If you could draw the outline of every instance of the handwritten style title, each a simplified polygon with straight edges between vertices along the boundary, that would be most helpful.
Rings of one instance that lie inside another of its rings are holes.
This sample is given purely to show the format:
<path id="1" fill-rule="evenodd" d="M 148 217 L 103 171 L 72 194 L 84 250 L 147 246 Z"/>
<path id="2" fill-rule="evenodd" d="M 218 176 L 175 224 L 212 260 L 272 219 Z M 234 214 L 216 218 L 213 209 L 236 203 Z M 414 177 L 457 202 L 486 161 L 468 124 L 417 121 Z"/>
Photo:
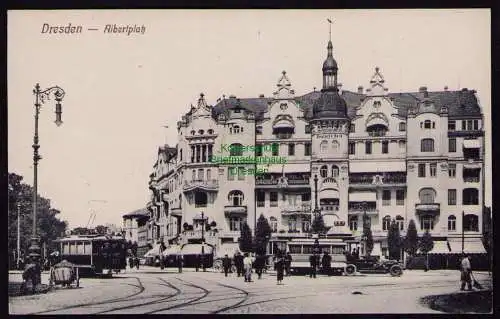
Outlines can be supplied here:
<path id="1" fill-rule="evenodd" d="M 85 31 L 94 32 L 102 30 L 98 27 L 85 27 L 81 25 L 73 25 L 71 22 L 66 25 L 51 25 L 47 23 L 42 24 L 41 34 L 81 34 Z M 102 29 L 104 34 L 123 34 L 129 36 L 133 34 L 139 34 L 143 35 L 146 31 L 146 27 L 143 25 L 128 25 L 106 24 Z"/>

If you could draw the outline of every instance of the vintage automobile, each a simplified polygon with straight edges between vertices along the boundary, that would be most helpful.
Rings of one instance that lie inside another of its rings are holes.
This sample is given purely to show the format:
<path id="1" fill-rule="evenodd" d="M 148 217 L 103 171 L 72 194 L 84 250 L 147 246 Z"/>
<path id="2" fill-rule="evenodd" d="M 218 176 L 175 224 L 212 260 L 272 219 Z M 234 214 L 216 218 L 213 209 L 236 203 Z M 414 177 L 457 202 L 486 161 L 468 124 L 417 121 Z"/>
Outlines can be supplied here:
<path id="1" fill-rule="evenodd" d="M 403 268 L 401 263 L 395 260 L 381 260 L 375 257 L 362 257 L 357 259 L 353 258 L 349 258 L 346 266 L 345 273 L 348 275 L 353 275 L 357 273 L 379 273 L 386 274 L 388 273 L 392 276 L 401 276 L 403 273 Z"/>

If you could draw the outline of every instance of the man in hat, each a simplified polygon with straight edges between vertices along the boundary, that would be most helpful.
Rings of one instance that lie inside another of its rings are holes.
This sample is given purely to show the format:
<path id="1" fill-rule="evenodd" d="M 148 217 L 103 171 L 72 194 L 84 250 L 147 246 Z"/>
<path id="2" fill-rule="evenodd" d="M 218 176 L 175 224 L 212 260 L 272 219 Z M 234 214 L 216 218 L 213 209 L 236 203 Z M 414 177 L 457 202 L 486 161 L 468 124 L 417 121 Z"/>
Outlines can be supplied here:
<path id="1" fill-rule="evenodd" d="M 467 283 L 468 289 L 470 292 L 472 289 L 471 270 L 471 266 L 469 258 L 466 254 L 463 254 L 463 257 L 461 263 L 461 286 L 460 290 L 463 291 L 465 287 L 466 282 Z"/>
<path id="2" fill-rule="evenodd" d="M 228 273 L 231 267 L 231 260 L 228 256 L 226 253 L 222 261 L 224 273 L 226 278 L 228 275 Z"/>

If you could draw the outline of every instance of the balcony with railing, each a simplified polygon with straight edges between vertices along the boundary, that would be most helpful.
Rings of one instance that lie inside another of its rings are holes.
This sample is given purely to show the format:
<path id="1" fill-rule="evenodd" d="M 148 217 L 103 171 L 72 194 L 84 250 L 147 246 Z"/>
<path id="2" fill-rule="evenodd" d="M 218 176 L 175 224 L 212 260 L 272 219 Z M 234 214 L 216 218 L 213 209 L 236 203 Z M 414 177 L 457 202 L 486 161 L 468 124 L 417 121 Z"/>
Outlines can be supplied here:
<path id="1" fill-rule="evenodd" d="M 394 172 L 390 173 L 373 173 L 369 174 L 365 173 L 354 173 L 350 175 L 349 180 L 350 186 L 363 187 L 372 187 L 377 185 L 398 186 L 402 186 L 406 185 L 407 180 L 406 173 Z"/>
<path id="2" fill-rule="evenodd" d="M 255 182 L 257 186 L 267 188 L 273 188 L 279 185 L 280 187 L 287 188 L 308 187 L 310 184 L 310 179 L 301 176 L 287 175 L 283 180 L 282 176 L 274 175 L 265 174 L 256 178 Z"/>
<path id="3" fill-rule="evenodd" d="M 227 217 L 232 216 L 238 216 L 245 217 L 247 214 L 247 206 L 245 205 L 225 205 L 224 208 L 224 212 Z"/>
<path id="4" fill-rule="evenodd" d="M 181 207 L 173 207 L 175 208 L 171 208 L 171 215 L 174 216 L 182 216 L 182 211 Z"/>
<path id="5" fill-rule="evenodd" d="M 339 205 L 320 205 L 320 207 L 321 211 L 325 213 L 334 212 L 338 212 L 339 210 Z"/>
<path id="6" fill-rule="evenodd" d="M 292 216 L 305 215 L 309 215 L 311 212 L 311 203 L 309 202 L 302 202 L 301 204 L 293 205 L 287 205 L 282 207 L 281 214 L 284 216 Z"/>
<path id="7" fill-rule="evenodd" d="M 348 206 L 348 213 L 352 215 L 357 215 L 364 214 L 365 208 L 362 203 L 352 203 L 350 202 Z M 378 210 L 375 202 L 367 202 L 366 209 L 367 216 L 368 215 L 376 215 L 378 214 Z"/>
<path id="8" fill-rule="evenodd" d="M 440 203 L 433 203 L 427 202 L 425 203 L 419 203 L 415 204 L 415 208 L 417 213 L 420 214 L 428 214 L 426 213 L 435 214 L 439 214 L 440 212 Z"/>
<path id="9" fill-rule="evenodd" d="M 189 180 L 184 182 L 183 189 L 185 192 L 192 191 L 197 189 L 201 189 L 207 191 L 218 191 L 219 186 L 218 182 L 219 181 L 215 179 L 205 180 L 192 179 L 194 180 Z"/>
<path id="10" fill-rule="evenodd" d="M 214 238 L 218 237 L 218 232 L 214 230 L 212 230 L 204 231 L 202 235 L 202 229 L 197 229 L 199 230 L 188 230 L 183 232 L 184 239 L 202 239 L 202 237 L 205 237 L 205 239 Z"/>

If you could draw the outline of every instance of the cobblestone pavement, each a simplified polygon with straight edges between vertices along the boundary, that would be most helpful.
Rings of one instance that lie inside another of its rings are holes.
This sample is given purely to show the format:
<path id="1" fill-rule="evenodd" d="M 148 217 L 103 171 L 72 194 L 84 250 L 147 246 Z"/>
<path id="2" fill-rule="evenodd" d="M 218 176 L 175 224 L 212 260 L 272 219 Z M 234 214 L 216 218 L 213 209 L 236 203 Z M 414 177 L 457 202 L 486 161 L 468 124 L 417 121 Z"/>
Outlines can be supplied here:
<path id="1" fill-rule="evenodd" d="M 459 285 L 459 272 L 446 270 L 425 272 L 421 271 L 406 271 L 400 278 L 381 274 L 371 274 L 349 277 L 345 276 L 319 277 L 314 279 L 304 276 L 285 277 L 284 285 L 277 285 L 275 275 L 265 273 L 260 281 L 253 273 L 253 282 L 247 283 L 233 274 L 226 278 L 223 274 L 211 272 L 196 272 L 187 268 L 181 275 L 173 269 L 163 270 L 150 267 L 144 267 L 138 270 L 128 270 L 111 278 L 81 278 L 80 288 L 58 289 L 42 295 L 14 297 L 9 298 L 10 314 L 142 314 L 213 313 L 439 313 L 418 303 L 418 299 L 424 296 L 458 292 Z M 486 288 L 491 288 L 492 284 L 488 273 L 478 273 L 474 276 Z M 19 274 L 10 274 L 9 279 L 14 281 Z"/>

